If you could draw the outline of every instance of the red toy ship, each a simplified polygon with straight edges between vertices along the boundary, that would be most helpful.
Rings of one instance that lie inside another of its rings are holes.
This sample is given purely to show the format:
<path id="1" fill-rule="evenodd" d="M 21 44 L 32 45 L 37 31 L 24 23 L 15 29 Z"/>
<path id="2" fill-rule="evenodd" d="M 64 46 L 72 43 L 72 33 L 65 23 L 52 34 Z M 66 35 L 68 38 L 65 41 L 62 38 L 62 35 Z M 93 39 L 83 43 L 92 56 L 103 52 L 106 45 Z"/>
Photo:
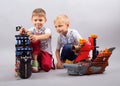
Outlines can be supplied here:
<path id="1" fill-rule="evenodd" d="M 70 75 L 80 75 L 91 74 L 95 74 L 102 73 L 106 70 L 104 69 L 108 66 L 108 62 L 110 55 L 111 57 L 112 51 L 116 48 L 114 47 L 100 51 L 99 51 L 95 48 L 98 48 L 98 46 L 96 46 L 96 43 L 97 35 L 93 34 L 95 35 L 90 35 L 92 36 L 88 38 L 88 41 L 84 40 L 85 39 L 80 40 L 80 44 L 78 45 L 74 45 L 73 47 L 73 51 L 77 54 L 77 58 L 73 61 L 66 60 L 66 63 L 64 65 L 65 68 L 67 68 L 69 76 Z M 89 52 L 91 51 L 92 49 L 92 56 L 90 60 L 90 57 Z"/>

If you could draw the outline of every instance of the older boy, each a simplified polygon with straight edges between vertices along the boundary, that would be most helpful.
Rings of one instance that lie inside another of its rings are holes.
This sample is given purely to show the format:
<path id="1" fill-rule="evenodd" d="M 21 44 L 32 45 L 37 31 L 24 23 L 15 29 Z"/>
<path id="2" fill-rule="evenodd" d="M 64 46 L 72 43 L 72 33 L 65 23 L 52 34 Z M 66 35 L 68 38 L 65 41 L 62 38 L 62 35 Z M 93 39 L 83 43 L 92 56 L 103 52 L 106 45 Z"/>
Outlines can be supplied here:
<path id="1" fill-rule="evenodd" d="M 31 45 L 33 49 L 32 55 L 33 59 L 33 65 L 32 63 L 33 72 L 37 72 L 39 71 L 38 67 L 40 66 L 43 70 L 47 72 L 51 69 L 52 63 L 52 56 L 51 41 L 51 31 L 50 29 L 45 27 L 44 25 L 46 22 L 47 21 L 46 17 L 46 13 L 42 8 L 38 8 L 34 10 L 33 10 L 31 19 L 32 21 L 33 27 L 32 27 L 26 31 L 29 36 L 31 40 Z M 22 33 L 23 29 L 22 30 L 21 28 L 20 33 Z"/>

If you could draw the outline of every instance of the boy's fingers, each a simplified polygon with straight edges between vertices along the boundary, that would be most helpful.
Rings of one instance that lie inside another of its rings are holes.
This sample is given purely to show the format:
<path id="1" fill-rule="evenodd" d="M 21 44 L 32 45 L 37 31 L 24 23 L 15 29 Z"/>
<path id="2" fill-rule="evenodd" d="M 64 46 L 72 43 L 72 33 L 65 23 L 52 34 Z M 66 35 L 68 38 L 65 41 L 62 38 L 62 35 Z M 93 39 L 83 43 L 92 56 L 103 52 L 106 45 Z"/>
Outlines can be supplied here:
<path id="1" fill-rule="evenodd" d="M 56 65 L 57 70 L 58 69 L 62 69 L 63 67 L 63 65 L 58 63 Z"/>
<path id="2" fill-rule="evenodd" d="M 29 39 L 32 41 L 34 41 L 35 40 L 34 35 L 29 35 Z"/>
<path id="3" fill-rule="evenodd" d="M 31 34 L 31 32 L 30 31 L 26 31 L 26 33 L 29 37 Z"/>
<path id="4" fill-rule="evenodd" d="M 21 27 L 20 32 L 19 30 L 20 34 L 26 33 L 25 32 L 25 28 Z"/>

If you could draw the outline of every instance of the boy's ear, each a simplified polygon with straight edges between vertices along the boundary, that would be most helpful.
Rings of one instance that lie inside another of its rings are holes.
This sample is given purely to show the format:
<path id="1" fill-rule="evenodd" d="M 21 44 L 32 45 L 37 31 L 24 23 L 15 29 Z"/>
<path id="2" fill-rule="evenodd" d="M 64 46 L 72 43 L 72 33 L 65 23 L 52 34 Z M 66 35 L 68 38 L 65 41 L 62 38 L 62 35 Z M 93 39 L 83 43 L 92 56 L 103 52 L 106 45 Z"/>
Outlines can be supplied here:
<path id="1" fill-rule="evenodd" d="M 47 18 L 45 18 L 45 22 L 47 22 Z"/>
<path id="2" fill-rule="evenodd" d="M 69 23 L 67 23 L 67 27 L 69 27 Z"/>

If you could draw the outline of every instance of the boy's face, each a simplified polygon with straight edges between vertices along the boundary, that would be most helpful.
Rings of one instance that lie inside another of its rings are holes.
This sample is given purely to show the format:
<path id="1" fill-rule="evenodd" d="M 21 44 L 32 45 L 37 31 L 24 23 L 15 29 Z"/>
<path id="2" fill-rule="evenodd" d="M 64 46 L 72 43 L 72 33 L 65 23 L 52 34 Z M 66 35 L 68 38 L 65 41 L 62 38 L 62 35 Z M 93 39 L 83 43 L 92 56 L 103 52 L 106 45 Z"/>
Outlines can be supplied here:
<path id="1" fill-rule="evenodd" d="M 44 17 L 37 16 L 33 16 L 32 18 L 32 22 L 35 28 L 36 27 L 37 29 L 41 29 L 46 22 L 46 18 Z"/>
<path id="2" fill-rule="evenodd" d="M 55 27 L 57 32 L 60 34 L 66 35 L 68 30 L 69 24 L 64 23 L 64 22 L 63 22 L 58 21 L 54 22 Z"/>

